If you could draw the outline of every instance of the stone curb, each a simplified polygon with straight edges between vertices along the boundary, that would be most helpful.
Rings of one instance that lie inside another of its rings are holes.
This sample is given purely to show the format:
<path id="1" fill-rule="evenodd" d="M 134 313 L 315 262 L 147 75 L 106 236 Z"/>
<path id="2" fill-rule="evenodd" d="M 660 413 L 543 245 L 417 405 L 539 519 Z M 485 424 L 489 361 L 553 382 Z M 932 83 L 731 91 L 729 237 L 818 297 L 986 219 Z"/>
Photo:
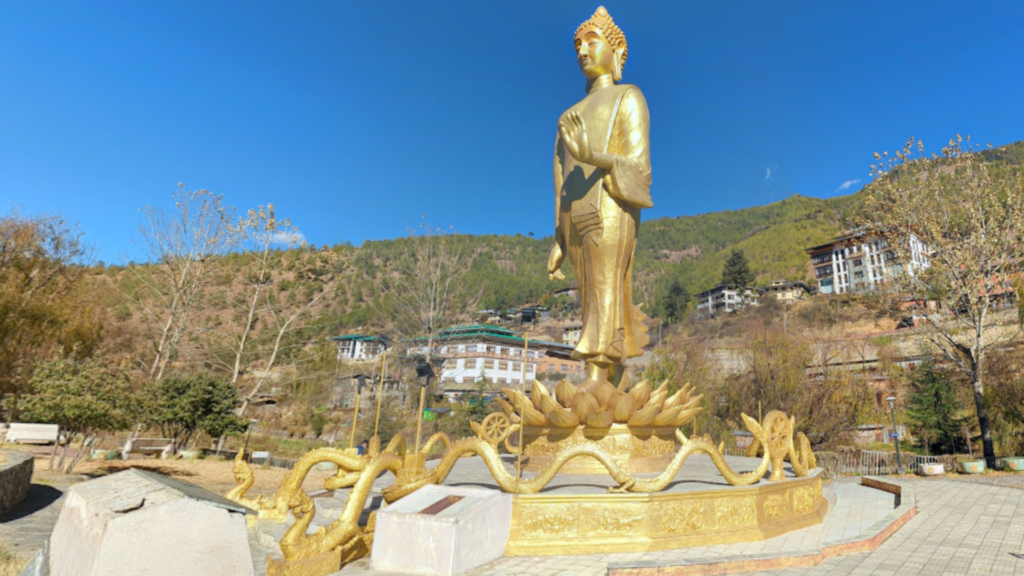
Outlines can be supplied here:
<path id="1" fill-rule="evenodd" d="M 917 514 L 916 501 L 912 488 L 889 479 L 874 477 L 861 477 L 861 485 L 892 493 L 899 504 L 894 510 L 860 534 L 851 538 L 827 541 L 820 547 L 801 554 L 789 555 L 760 554 L 722 557 L 714 560 L 686 562 L 675 561 L 664 563 L 652 561 L 642 561 L 608 564 L 607 576 L 711 576 L 762 570 L 814 566 L 829 558 L 874 550 Z"/>

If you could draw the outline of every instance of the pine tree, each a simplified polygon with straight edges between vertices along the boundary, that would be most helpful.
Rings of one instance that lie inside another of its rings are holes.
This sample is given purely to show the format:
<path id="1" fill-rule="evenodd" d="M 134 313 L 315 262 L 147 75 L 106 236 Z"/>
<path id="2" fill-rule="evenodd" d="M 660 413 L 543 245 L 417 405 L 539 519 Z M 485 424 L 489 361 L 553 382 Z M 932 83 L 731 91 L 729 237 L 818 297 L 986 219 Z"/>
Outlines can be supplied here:
<path id="1" fill-rule="evenodd" d="M 673 322 L 680 320 L 684 317 L 690 300 L 690 294 L 682 284 L 678 278 L 674 278 L 666 290 L 663 309 L 667 320 Z"/>
<path id="2" fill-rule="evenodd" d="M 958 444 L 962 419 L 957 416 L 958 404 L 953 385 L 939 369 L 930 361 L 921 365 L 911 383 L 907 411 L 910 419 L 924 445 L 926 453 L 931 453 L 932 448 L 944 453 L 955 452 Z"/>
<path id="3" fill-rule="evenodd" d="M 722 282 L 731 285 L 738 290 L 742 290 L 751 286 L 754 282 L 755 278 L 749 267 L 748 262 L 743 250 L 733 249 L 730 256 L 724 266 Z"/>

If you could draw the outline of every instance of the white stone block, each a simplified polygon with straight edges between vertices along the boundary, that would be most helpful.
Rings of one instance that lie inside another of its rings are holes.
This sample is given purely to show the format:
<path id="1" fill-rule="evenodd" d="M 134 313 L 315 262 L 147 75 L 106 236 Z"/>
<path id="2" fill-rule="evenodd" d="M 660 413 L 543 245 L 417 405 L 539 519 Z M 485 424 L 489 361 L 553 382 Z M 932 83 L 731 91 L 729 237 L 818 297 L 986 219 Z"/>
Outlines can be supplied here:
<path id="1" fill-rule="evenodd" d="M 495 490 L 429 485 L 377 512 L 371 563 L 372 569 L 435 575 L 453 576 L 495 560 L 503 555 L 510 531 L 512 496 Z"/>
<path id="2" fill-rule="evenodd" d="M 254 569 L 247 536 L 245 509 L 213 493 L 192 485 L 148 472 L 133 469 L 73 486 L 68 490 L 63 507 L 50 539 L 49 554 L 50 576 L 253 576 Z"/>

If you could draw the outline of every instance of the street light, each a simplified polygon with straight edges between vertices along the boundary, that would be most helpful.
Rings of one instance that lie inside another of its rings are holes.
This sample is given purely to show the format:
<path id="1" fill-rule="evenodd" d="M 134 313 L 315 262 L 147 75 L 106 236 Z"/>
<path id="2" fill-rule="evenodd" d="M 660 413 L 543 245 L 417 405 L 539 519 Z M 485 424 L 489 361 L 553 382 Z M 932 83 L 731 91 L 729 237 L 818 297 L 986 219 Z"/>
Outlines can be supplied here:
<path id="1" fill-rule="evenodd" d="M 896 399 L 893 395 L 886 398 L 886 399 L 890 406 L 890 409 L 893 426 L 893 431 L 892 436 L 895 440 L 896 455 L 897 461 L 897 474 L 902 475 L 906 473 L 906 472 L 902 464 L 897 427 L 894 408 Z"/>

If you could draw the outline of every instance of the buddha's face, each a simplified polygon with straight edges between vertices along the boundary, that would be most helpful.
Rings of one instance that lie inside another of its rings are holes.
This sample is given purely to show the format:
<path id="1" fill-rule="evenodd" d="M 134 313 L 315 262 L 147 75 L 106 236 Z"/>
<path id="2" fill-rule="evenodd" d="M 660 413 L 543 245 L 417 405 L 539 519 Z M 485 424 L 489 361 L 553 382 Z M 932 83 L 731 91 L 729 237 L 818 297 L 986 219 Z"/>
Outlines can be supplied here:
<path id="1" fill-rule="evenodd" d="M 587 78 L 594 79 L 606 74 L 611 74 L 615 72 L 615 54 L 612 48 L 597 28 L 589 28 L 581 32 L 574 41 L 580 69 Z"/>

